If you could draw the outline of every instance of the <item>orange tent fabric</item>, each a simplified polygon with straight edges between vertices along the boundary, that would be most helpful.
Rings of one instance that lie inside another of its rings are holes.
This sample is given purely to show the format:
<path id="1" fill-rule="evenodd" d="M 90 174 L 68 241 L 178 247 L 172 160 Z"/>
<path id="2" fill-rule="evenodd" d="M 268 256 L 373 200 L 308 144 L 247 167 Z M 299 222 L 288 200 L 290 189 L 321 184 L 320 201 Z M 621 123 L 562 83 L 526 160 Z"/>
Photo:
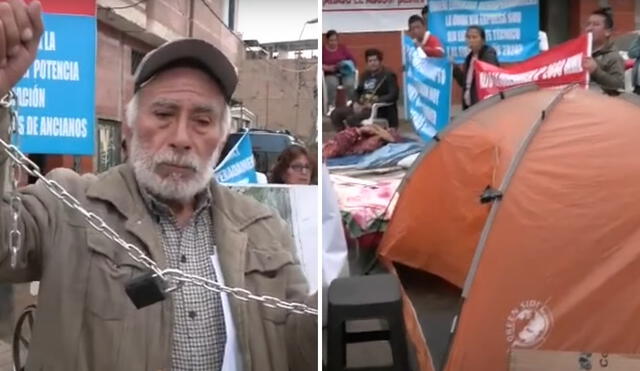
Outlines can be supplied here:
<path id="1" fill-rule="evenodd" d="M 450 127 L 415 166 L 402 188 L 395 212 L 381 244 L 380 253 L 384 258 L 436 274 L 461 287 L 465 286 L 465 299 L 445 370 L 507 370 L 509 353 L 512 348 L 622 353 L 640 353 L 640 238 L 640 107 L 624 100 L 577 88 L 539 90 L 532 87 L 510 95 L 505 100 L 495 97 L 474 107 Z M 479 198 L 486 186 L 502 190 L 503 200 L 482 205 Z M 486 240 L 480 239 L 484 229 Z"/>

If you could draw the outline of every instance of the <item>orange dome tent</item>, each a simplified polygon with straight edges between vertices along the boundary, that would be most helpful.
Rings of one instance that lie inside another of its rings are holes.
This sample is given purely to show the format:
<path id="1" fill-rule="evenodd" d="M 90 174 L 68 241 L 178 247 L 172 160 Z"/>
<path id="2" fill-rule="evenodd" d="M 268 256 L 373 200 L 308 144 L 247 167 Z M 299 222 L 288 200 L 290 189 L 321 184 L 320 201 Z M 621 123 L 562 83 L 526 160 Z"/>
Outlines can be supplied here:
<path id="1" fill-rule="evenodd" d="M 450 371 L 507 370 L 511 349 L 531 349 L 640 354 L 640 106 L 627 101 L 574 87 L 562 89 L 543 89 L 524 87 L 487 99 L 465 112 L 434 141 L 414 165 L 401 189 L 396 208 L 379 249 L 382 258 L 435 274 L 462 288 L 463 303 L 445 369 Z"/>

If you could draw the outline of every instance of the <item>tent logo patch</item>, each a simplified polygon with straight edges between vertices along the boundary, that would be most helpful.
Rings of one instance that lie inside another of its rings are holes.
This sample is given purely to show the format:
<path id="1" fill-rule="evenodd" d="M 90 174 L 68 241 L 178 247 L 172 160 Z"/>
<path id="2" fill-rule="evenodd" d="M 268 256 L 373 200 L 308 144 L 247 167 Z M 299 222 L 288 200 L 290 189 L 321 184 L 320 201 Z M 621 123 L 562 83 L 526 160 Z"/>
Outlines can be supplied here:
<path id="1" fill-rule="evenodd" d="M 507 319 L 506 326 L 506 339 L 512 348 L 532 348 L 537 346 L 545 340 L 553 324 L 553 318 L 549 309 L 546 304 L 538 300 L 527 300 L 520 303 L 517 307 L 512 309 Z"/>

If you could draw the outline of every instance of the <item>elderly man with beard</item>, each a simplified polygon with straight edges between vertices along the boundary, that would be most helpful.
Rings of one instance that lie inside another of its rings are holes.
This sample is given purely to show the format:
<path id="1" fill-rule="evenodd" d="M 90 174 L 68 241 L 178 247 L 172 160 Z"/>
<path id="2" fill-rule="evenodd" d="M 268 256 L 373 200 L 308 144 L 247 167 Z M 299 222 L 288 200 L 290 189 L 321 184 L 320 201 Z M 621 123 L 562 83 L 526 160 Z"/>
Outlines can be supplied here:
<path id="1" fill-rule="evenodd" d="M 315 306 L 315 295 L 310 297 L 291 238 L 283 222 L 270 209 L 219 186 L 212 179 L 213 168 L 230 125 L 229 102 L 238 81 L 235 67 L 217 48 L 199 39 L 181 39 L 163 45 L 145 56 L 135 75 L 135 94 L 127 107 L 125 131 L 129 154 L 128 162 L 101 174 L 81 176 L 68 169 L 56 169 L 47 176 L 59 183 L 88 210 L 103 219 L 125 241 L 139 248 L 162 269 L 171 268 L 255 293 Z M 316 369 L 317 353 L 317 317 L 269 308 L 255 301 L 244 302 L 189 283 L 172 292 L 166 300 L 137 309 L 124 290 L 128 282 L 150 271 L 114 242 L 90 227 L 82 215 L 53 196 L 42 181 L 19 190 L 22 201 L 19 222 L 21 248 L 12 267 L 8 242 L 12 227 L 8 193 L 0 205 L 0 282 L 40 281 L 37 313 L 26 370 L 104 371 L 121 370 L 212 370 L 275 371 Z M 35 58 L 43 27 L 39 1 L 26 5 L 20 0 L 0 3 L 0 94 L 4 95 L 18 82 Z M 2 108 L 0 120 L 0 138 L 8 142 L 8 111 Z M 5 183 L 7 156 L 3 150 L 0 156 L 0 186 Z"/>

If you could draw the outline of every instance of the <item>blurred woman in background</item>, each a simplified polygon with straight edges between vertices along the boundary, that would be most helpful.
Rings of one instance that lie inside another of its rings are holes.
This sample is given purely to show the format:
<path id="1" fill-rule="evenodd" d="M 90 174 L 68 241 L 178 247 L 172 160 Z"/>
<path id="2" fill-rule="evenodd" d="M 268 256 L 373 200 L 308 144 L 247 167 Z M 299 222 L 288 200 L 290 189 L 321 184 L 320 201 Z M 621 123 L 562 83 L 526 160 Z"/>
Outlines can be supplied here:
<path id="1" fill-rule="evenodd" d="M 280 154 L 274 167 L 271 173 L 270 183 L 281 184 L 286 184 L 309 185 L 314 177 L 315 166 L 306 149 L 297 145 L 291 145 Z"/>
<path id="2" fill-rule="evenodd" d="M 480 26 L 473 25 L 468 27 L 465 35 L 466 41 L 470 51 L 465 60 L 463 68 L 454 64 L 453 74 L 456 81 L 462 88 L 463 94 L 462 105 L 464 110 L 479 101 L 476 89 L 476 82 L 474 78 L 474 64 L 475 60 L 479 60 L 488 63 L 499 66 L 496 49 L 486 44 L 486 34 L 484 29 Z"/>

